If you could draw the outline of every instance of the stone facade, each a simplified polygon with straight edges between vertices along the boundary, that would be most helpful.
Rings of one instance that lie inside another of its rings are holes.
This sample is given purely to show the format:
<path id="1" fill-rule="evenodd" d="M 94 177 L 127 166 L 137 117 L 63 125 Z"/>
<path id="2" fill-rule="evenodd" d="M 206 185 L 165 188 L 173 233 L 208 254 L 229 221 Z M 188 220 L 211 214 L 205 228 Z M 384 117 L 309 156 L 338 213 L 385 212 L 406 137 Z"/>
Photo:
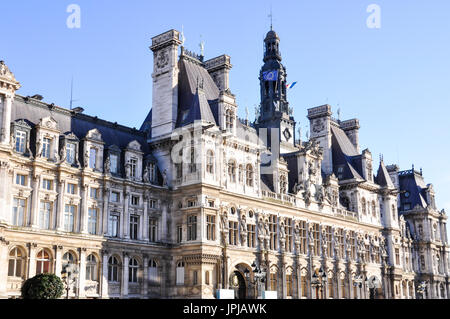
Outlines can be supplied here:
<path id="1" fill-rule="evenodd" d="M 260 75 L 262 104 L 255 123 L 238 119 L 236 98 L 229 89 L 230 56 L 224 55 L 206 61 L 182 47 L 178 58 L 179 31 L 171 30 L 153 38 L 151 49 L 154 53 L 153 86 L 153 107 L 139 131 L 83 114 L 81 109 L 70 110 L 42 102 L 40 96 L 24 97 L 15 93 L 20 86 L 7 66 L 0 62 L 0 298 L 19 298 L 22 282 L 38 273 L 49 272 L 59 275 L 67 264 L 76 268 L 78 280 L 70 283 L 69 296 L 75 298 L 215 298 L 218 289 L 234 289 L 238 298 L 255 298 L 257 294 L 253 262 L 265 271 L 265 290 L 277 292 L 278 298 L 333 299 L 373 298 L 382 299 L 418 298 L 417 285 L 426 281 L 425 298 L 449 298 L 449 255 L 445 212 L 436 210 L 433 186 L 423 182 L 422 171 L 400 171 L 396 165 L 386 166 L 381 158 L 377 174 L 373 172 L 374 161 L 369 150 L 360 151 L 358 133 L 360 127 L 358 119 L 343 121 L 333 119 L 330 105 L 308 109 L 312 139 L 303 142 L 295 138 L 295 124 L 287 100 L 285 67 L 281 63 L 278 35 L 271 29 L 265 40 L 266 50 Z M 273 82 L 265 72 L 274 72 L 278 75 Z"/>

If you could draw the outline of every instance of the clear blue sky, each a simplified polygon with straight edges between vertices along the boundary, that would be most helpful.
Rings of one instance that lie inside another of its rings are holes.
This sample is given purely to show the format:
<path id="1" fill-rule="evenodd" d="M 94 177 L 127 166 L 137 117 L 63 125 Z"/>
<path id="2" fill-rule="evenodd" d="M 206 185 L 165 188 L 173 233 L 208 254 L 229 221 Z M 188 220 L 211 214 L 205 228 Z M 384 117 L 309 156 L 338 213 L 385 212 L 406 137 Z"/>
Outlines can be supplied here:
<path id="1" fill-rule="evenodd" d="M 252 119 L 254 105 L 259 103 L 258 73 L 262 63 L 263 39 L 270 26 L 268 16 L 272 2 L 274 27 L 281 39 L 281 50 L 289 81 L 299 81 L 298 85 L 290 91 L 288 97 L 297 121 L 306 128 L 306 108 L 328 103 L 332 105 L 335 112 L 339 103 L 341 119 L 360 118 L 360 142 L 363 149 L 369 147 L 377 163 L 381 152 L 386 163 L 398 163 L 402 169 L 409 169 L 414 162 L 416 169 L 422 168 L 427 182 L 435 185 L 438 206 L 450 211 L 449 125 L 450 107 L 450 0 L 393 0 L 235 1 L 108 1 L 104 0 L 38 1 L 2 1 L 0 25 L 2 32 L 0 44 L 0 59 L 4 59 L 23 86 L 18 93 L 25 95 L 42 94 L 47 102 L 69 107 L 71 77 L 74 77 L 75 106 L 83 106 L 86 113 L 133 127 L 139 128 L 151 105 L 152 54 L 148 48 L 151 43 L 151 37 L 173 28 L 180 30 L 183 24 L 187 49 L 199 52 L 200 35 L 205 42 L 206 59 L 225 53 L 231 56 L 233 67 L 231 74 L 231 87 L 240 107 L 239 116 L 244 118 L 247 105 Z M 81 29 L 70 29 L 66 27 L 67 6 L 73 3 L 81 6 Z M 377 3 L 381 9 L 381 29 L 369 29 L 366 25 L 368 4 Z"/>

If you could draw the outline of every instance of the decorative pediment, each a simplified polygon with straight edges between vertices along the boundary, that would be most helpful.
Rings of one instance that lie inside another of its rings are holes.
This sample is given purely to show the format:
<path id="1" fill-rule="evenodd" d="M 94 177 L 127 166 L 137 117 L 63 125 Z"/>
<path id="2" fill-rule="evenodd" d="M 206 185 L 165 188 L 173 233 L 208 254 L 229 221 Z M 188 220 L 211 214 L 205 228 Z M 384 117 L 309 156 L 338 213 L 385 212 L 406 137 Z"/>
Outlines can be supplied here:
<path id="1" fill-rule="evenodd" d="M 95 128 L 91 130 L 86 134 L 86 138 L 102 142 L 102 138 L 101 134 L 98 129 Z"/>
<path id="2" fill-rule="evenodd" d="M 32 127 L 23 119 L 19 119 L 21 120 L 16 120 L 14 123 L 15 126 L 23 128 L 27 130 L 31 130 Z"/>
<path id="3" fill-rule="evenodd" d="M 127 149 L 135 150 L 140 152 L 141 150 L 141 145 L 138 141 L 134 140 L 132 141 L 127 145 Z"/>
<path id="4" fill-rule="evenodd" d="M 46 117 L 41 119 L 38 125 L 40 127 L 52 130 L 58 130 L 58 124 L 56 120 L 51 117 Z"/>
<path id="5" fill-rule="evenodd" d="M 74 140 L 78 141 L 79 140 L 77 136 L 72 132 L 67 133 L 65 134 L 65 138 L 68 140 Z"/>

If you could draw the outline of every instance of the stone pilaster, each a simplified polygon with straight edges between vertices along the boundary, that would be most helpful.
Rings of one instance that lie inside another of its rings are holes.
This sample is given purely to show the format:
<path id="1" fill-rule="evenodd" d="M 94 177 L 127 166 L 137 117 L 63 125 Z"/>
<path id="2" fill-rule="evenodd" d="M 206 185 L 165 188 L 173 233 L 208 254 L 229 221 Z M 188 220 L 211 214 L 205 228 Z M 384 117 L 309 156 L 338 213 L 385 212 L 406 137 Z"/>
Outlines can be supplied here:
<path id="1" fill-rule="evenodd" d="M 149 241 L 149 228 L 148 221 L 149 223 L 148 210 L 148 206 L 149 202 L 148 201 L 149 199 L 147 194 L 145 194 L 143 199 L 144 201 L 144 205 L 143 220 L 141 224 L 143 225 L 142 234 L 142 239 L 147 241 L 148 239 Z"/>
<path id="2" fill-rule="evenodd" d="M 129 198 L 130 194 L 127 189 L 124 193 L 123 214 L 124 215 L 123 222 L 123 236 L 126 240 L 127 239 L 130 237 L 129 230 L 129 225 L 130 219 L 128 210 L 129 206 Z"/>
<path id="3" fill-rule="evenodd" d="M 109 256 L 108 255 L 108 251 L 104 250 L 102 252 L 102 257 L 101 274 L 101 278 L 100 282 L 101 286 L 101 297 L 104 299 L 109 297 L 108 288 L 108 260 Z"/>
<path id="4" fill-rule="evenodd" d="M 56 228 L 59 232 L 64 230 L 63 220 L 64 210 L 65 206 L 64 208 L 65 181 L 61 179 L 60 179 L 59 183 L 58 202 L 56 216 Z"/>
<path id="5" fill-rule="evenodd" d="M 7 241 L 2 237 L 0 237 L 0 299 L 7 298 L 7 290 L 8 262 L 7 264 L 8 258 L 8 248 L 9 242 Z"/>
<path id="6" fill-rule="evenodd" d="M 149 279 L 148 276 L 149 276 L 148 272 L 149 268 L 148 266 L 149 260 L 148 255 L 144 254 L 143 259 L 143 279 L 142 290 L 141 294 L 142 298 L 146 298 L 148 294 L 148 283 Z"/>
<path id="7" fill-rule="evenodd" d="M 29 250 L 28 255 L 28 278 L 31 278 L 35 276 L 36 274 L 36 260 L 37 248 L 37 244 L 35 243 L 29 243 L 28 246 Z"/>
<path id="8" fill-rule="evenodd" d="M 88 196 L 89 188 L 88 184 L 83 182 L 82 186 L 81 187 L 81 208 L 80 212 L 81 216 L 80 221 L 81 225 L 80 226 L 80 232 L 83 234 L 88 234 Z"/>
<path id="9" fill-rule="evenodd" d="M 41 180 L 40 175 L 35 172 L 32 177 L 32 193 L 31 214 L 31 225 L 29 225 L 33 228 L 38 228 L 39 226 L 39 195 L 41 183 Z"/>
<path id="10" fill-rule="evenodd" d="M 102 228 L 100 234 L 106 235 L 108 232 L 108 207 L 109 203 L 110 189 L 106 187 L 103 190 L 103 208 L 102 217 L 103 215 L 102 224 Z"/>
<path id="11" fill-rule="evenodd" d="M 81 298 L 85 298 L 85 290 L 86 270 L 86 248 L 80 248 L 79 251 L 79 267 L 78 272 L 79 270 L 78 279 L 78 297 Z"/>
<path id="12" fill-rule="evenodd" d="M 62 258 L 63 246 L 59 245 L 55 245 L 54 247 L 55 255 L 55 275 L 60 276 L 61 276 L 62 266 Z"/>

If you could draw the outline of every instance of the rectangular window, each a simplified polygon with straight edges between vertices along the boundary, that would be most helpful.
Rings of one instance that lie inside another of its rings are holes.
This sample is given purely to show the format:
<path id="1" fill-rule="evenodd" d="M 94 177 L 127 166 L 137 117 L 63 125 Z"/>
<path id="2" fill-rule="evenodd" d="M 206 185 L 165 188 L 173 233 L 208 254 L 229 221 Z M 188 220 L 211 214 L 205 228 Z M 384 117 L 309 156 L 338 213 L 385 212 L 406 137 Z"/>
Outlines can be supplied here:
<path id="1" fill-rule="evenodd" d="M 42 185 L 43 187 L 42 188 L 46 190 L 52 190 L 52 180 L 46 179 L 44 179 Z"/>
<path id="2" fill-rule="evenodd" d="M 16 183 L 17 185 L 26 186 L 26 178 L 27 176 L 19 174 L 17 174 L 16 177 Z"/>
<path id="3" fill-rule="evenodd" d="M 119 233 L 119 215 L 117 214 L 110 214 L 108 222 L 108 234 L 112 237 L 118 237 Z"/>
<path id="4" fill-rule="evenodd" d="M 247 243 L 248 247 L 253 248 L 257 247 L 256 246 L 256 230 L 255 225 L 249 224 L 247 226 Z"/>
<path id="5" fill-rule="evenodd" d="M 135 215 L 131 215 L 133 216 L 130 216 L 130 239 L 137 240 L 138 238 L 139 220 L 139 216 Z"/>
<path id="6" fill-rule="evenodd" d="M 292 220 L 291 218 L 287 218 L 286 221 L 285 229 L 286 233 L 286 237 L 285 248 L 286 252 L 292 252 L 292 246 L 293 248 L 292 239 Z"/>
<path id="7" fill-rule="evenodd" d="M 300 246 L 300 253 L 303 254 L 307 254 L 307 230 L 306 221 L 300 221 L 299 224 L 299 228 Z"/>
<path id="8" fill-rule="evenodd" d="M 194 200 L 188 200 L 188 207 L 195 207 L 196 205 L 196 201 Z"/>
<path id="9" fill-rule="evenodd" d="M 115 192 L 111 192 L 111 194 L 110 198 L 111 202 L 119 202 L 119 193 Z"/>
<path id="10" fill-rule="evenodd" d="M 269 218 L 269 223 L 270 243 L 270 250 L 276 250 L 278 249 L 277 230 L 277 225 L 278 227 L 277 220 L 277 216 L 275 215 L 270 215 Z"/>
<path id="11" fill-rule="evenodd" d="M 152 242 L 157 242 L 158 236 L 158 220 L 155 218 L 150 218 L 149 221 L 149 241 Z"/>
<path id="12" fill-rule="evenodd" d="M 229 224 L 229 244 L 232 245 L 238 245 L 238 222 L 230 221 Z"/>
<path id="13" fill-rule="evenodd" d="M 330 226 L 326 226 L 326 240 L 327 250 L 328 256 L 332 256 L 333 252 L 332 247 L 332 227 Z"/>
<path id="14" fill-rule="evenodd" d="M 155 200 L 150 200 L 149 203 L 151 209 L 156 209 L 157 207 L 157 201 Z"/>
<path id="15" fill-rule="evenodd" d="M 400 253 L 399 248 L 395 248 L 395 259 L 396 265 L 400 265 Z"/>
<path id="16" fill-rule="evenodd" d="M 13 202 L 12 221 L 12 225 L 17 226 L 23 226 L 24 224 L 25 207 L 26 207 L 24 199 L 14 198 Z"/>
<path id="17" fill-rule="evenodd" d="M 149 163 L 148 166 L 148 172 L 149 176 L 148 174 L 149 180 L 150 182 L 154 182 L 155 180 L 155 167 L 156 167 L 154 163 Z"/>
<path id="18" fill-rule="evenodd" d="M 286 276 L 286 293 L 288 297 L 292 297 L 293 293 L 292 284 L 292 276 L 293 275 L 289 274 L 287 275 Z"/>
<path id="19" fill-rule="evenodd" d="M 89 168 L 94 169 L 96 168 L 97 152 L 98 151 L 94 148 L 90 148 L 89 157 Z"/>
<path id="20" fill-rule="evenodd" d="M 118 172 L 118 156 L 114 154 L 110 154 L 110 172 L 114 174 L 117 174 Z"/>
<path id="21" fill-rule="evenodd" d="M 68 183 L 67 186 L 67 193 L 70 194 L 75 194 L 76 186 L 75 184 Z"/>
<path id="22" fill-rule="evenodd" d="M 74 232 L 74 225 L 75 213 L 76 207 L 72 205 L 65 205 L 64 220 L 64 230 L 68 232 Z"/>
<path id="23" fill-rule="evenodd" d="M 339 246 L 339 256 L 340 258 L 344 258 L 345 256 L 345 252 L 344 235 L 344 230 L 341 228 L 339 228 L 337 234 L 337 239 Z"/>
<path id="24" fill-rule="evenodd" d="M 88 230 L 89 234 L 95 235 L 97 232 L 97 222 L 98 210 L 94 208 L 90 208 L 88 214 Z"/>
<path id="25" fill-rule="evenodd" d="M 190 173 L 195 173 L 196 171 L 195 154 L 195 150 L 192 146 L 191 148 L 190 155 L 190 160 L 189 169 Z"/>
<path id="26" fill-rule="evenodd" d="M 351 259 L 354 260 L 356 260 L 356 243 L 355 232 L 353 231 L 351 231 L 350 236 L 351 255 Z"/>
<path id="27" fill-rule="evenodd" d="M 178 226 L 177 227 L 177 243 L 181 243 L 182 241 L 182 226 L 180 225 Z"/>
<path id="28" fill-rule="evenodd" d="M 15 136 L 15 148 L 16 152 L 23 153 L 25 152 L 26 143 L 26 139 L 27 135 L 25 131 L 23 131 L 17 130 Z"/>
<path id="29" fill-rule="evenodd" d="M 98 199 L 98 194 L 99 192 L 98 188 L 95 188 L 91 187 L 90 190 L 90 198 L 94 199 Z"/>
<path id="30" fill-rule="evenodd" d="M 50 158 L 50 153 L 51 139 L 49 138 L 43 138 L 42 156 L 48 159 Z"/>
<path id="31" fill-rule="evenodd" d="M 137 196 L 131 196 L 131 205 L 138 206 L 139 204 L 139 197 Z"/>
<path id="32" fill-rule="evenodd" d="M 213 215 L 208 215 L 206 216 L 207 220 L 207 240 L 215 240 L 215 216 Z"/>
<path id="33" fill-rule="evenodd" d="M 192 216 L 188 216 L 187 227 L 188 227 L 187 230 L 188 231 L 187 238 L 188 241 L 195 240 L 197 239 L 197 216 L 191 215 Z"/>
<path id="34" fill-rule="evenodd" d="M 49 202 L 41 202 L 40 205 L 39 223 L 39 227 L 42 229 L 50 229 L 50 221 L 51 207 L 51 203 Z"/>
<path id="35" fill-rule="evenodd" d="M 73 143 L 67 143 L 66 148 L 66 161 L 70 164 L 72 165 L 75 164 L 76 145 Z"/>
<path id="36" fill-rule="evenodd" d="M 307 296 L 307 281 L 306 276 L 302 275 L 301 278 L 301 294 L 303 298 L 306 298 Z"/>
<path id="37" fill-rule="evenodd" d="M 316 256 L 320 256 L 320 237 L 319 224 L 313 224 L 313 233 L 314 249 L 314 253 Z"/>
<path id="38" fill-rule="evenodd" d="M 137 176 L 137 160 L 136 158 L 132 158 L 130 159 L 131 177 L 134 178 Z"/>
<path id="39" fill-rule="evenodd" d="M 270 273 L 270 290 L 273 291 L 277 291 L 277 273 Z"/>

